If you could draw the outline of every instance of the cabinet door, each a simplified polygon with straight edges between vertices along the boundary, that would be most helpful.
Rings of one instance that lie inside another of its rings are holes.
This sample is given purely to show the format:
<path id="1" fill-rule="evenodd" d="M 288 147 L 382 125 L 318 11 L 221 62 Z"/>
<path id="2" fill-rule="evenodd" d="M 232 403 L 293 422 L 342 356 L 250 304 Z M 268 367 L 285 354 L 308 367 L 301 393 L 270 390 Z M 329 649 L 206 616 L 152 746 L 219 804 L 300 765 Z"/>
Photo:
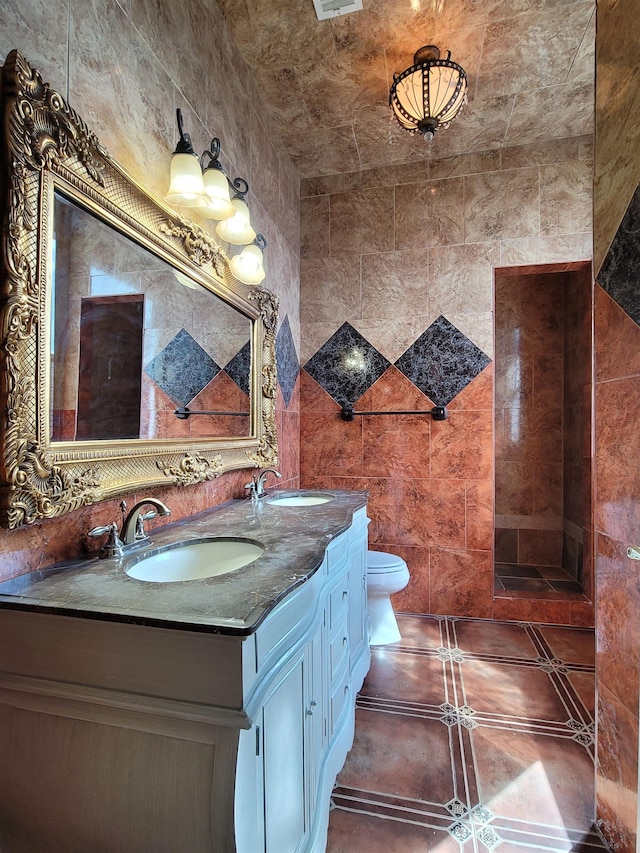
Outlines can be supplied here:
<path id="1" fill-rule="evenodd" d="M 293 660 L 270 693 L 263 706 L 263 758 L 265 813 L 265 853 L 295 853 L 303 849 L 307 830 L 307 818 L 305 788 L 305 767 L 306 689 L 308 649 Z"/>
<path id="2" fill-rule="evenodd" d="M 326 685 L 325 656 L 323 651 L 324 637 L 324 631 L 320 626 L 309 646 L 308 655 L 309 665 L 307 670 L 309 678 L 307 703 L 306 708 L 307 740 L 308 745 L 307 756 L 307 773 L 309 792 L 309 814 L 311 823 L 317 801 L 319 777 L 322 766 L 327 733 Z"/>
<path id="3" fill-rule="evenodd" d="M 360 654 L 363 646 L 367 641 L 366 618 L 366 548 L 362 548 L 362 543 L 359 541 L 351 544 L 350 553 L 349 596 L 349 640 L 352 660 Z"/>

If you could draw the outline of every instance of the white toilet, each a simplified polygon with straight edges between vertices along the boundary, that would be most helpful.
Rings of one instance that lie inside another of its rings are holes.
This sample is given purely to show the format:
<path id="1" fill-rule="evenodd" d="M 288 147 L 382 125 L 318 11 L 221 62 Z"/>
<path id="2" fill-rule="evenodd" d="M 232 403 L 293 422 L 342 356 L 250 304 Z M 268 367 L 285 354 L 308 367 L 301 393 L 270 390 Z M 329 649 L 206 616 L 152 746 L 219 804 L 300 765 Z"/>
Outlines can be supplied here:
<path id="1" fill-rule="evenodd" d="M 410 578 L 409 572 L 406 562 L 396 555 L 370 550 L 367 553 L 367 599 L 371 628 L 370 645 L 381 645 L 393 643 L 400 641 L 401 637 L 390 599 L 390 595 L 400 591 L 406 587 Z"/>

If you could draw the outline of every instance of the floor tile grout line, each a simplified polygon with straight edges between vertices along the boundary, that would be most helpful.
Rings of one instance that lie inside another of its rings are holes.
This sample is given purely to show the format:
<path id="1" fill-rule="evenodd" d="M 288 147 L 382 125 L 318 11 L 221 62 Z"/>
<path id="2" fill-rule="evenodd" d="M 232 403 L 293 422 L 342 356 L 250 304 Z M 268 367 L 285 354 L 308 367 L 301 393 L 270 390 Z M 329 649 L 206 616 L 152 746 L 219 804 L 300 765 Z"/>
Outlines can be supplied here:
<path id="1" fill-rule="evenodd" d="M 336 809 L 351 813 L 364 814 L 382 820 L 390 820 L 411 825 L 432 829 L 440 830 L 444 832 L 447 832 L 447 827 L 436 825 L 422 821 L 414 820 L 413 821 L 390 815 L 379 814 L 371 812 L 365 810 L 353 809 L 340 806 L 336 806 Z"/>

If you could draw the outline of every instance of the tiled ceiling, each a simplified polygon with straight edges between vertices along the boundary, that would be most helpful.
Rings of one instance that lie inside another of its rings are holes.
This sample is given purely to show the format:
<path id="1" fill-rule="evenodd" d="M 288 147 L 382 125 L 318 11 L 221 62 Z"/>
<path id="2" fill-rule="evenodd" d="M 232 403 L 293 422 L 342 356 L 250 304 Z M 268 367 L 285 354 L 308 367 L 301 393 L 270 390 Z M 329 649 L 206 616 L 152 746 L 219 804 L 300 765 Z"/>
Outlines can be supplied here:
<path id="1" fill-rule="evenodd" d="M 329 20 L 317 21 L 312 0 L 218 0 L 238 47 L 253 70 L 284 143 L 303 178 L 338 173 L 592 133 L 595 11 L 594 0 L 363 0 L 363 10 Z M 448 129 L 439 131 L 431 144 L 402 130 L 390 118 L 388 95 L 393 73 L 409 66 L 418 47 L 430 43 L 451 52 L 451 58 L 463 66 L 469 78 L 468 104 Z"/>

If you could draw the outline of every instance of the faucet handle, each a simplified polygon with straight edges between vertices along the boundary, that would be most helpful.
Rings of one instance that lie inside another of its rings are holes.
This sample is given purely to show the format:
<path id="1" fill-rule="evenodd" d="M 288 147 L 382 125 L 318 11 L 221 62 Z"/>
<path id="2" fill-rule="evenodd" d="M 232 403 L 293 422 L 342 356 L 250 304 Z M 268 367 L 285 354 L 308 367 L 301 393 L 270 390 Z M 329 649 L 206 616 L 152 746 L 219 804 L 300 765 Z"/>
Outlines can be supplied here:
<path id="1" fill-rule="evenodd" d="M 123 552 L 123 544 L 119 537 L 118 532 L 117 524 L 114 522 L 108 525 L 100 526 L 94 528 L 88 532 L 87 536 L 94 539 L 98 539 L 105 535 L 109 535 L 107 541 L 103 546 L 100 552 L 101 557 L 121 556 Z"/>

